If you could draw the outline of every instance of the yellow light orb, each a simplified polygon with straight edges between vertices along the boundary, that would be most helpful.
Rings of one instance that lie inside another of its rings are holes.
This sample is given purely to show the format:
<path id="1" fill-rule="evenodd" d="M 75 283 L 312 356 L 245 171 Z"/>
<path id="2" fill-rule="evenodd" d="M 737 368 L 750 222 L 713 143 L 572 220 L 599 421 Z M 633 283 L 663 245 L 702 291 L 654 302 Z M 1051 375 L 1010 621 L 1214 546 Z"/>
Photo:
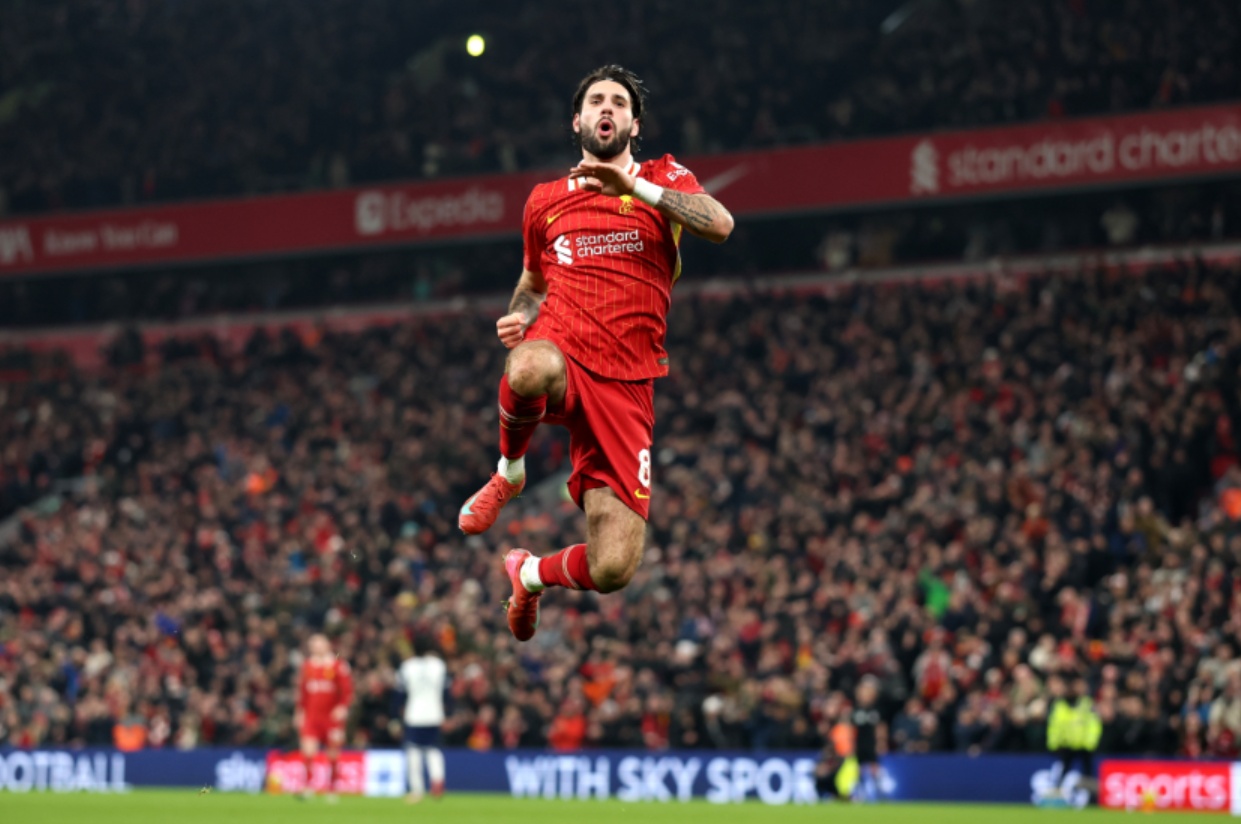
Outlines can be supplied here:
<path id="1" fill-rule="evenodd" d="M 486 46 L 485 39 L 480 34 L 473 34 L 468 37 L 466 43 L 466 49 L 468 54 L 473 57 L 479 57 L 484 53 Z"/>

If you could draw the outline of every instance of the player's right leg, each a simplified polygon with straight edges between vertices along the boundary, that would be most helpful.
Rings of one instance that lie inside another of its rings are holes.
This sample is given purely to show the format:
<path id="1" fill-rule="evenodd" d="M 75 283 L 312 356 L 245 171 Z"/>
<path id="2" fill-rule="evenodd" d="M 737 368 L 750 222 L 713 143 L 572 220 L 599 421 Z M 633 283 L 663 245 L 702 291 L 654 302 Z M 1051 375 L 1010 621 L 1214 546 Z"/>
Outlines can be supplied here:
<path id="1" fill-rule="evenodd" d="M 480 534 L 492 526 L 504 505 L 521 492 L 525 484 L 524 456 L 534 433 L 545 414 L 549 403 L 557 405 L 563 402 L 567 384 L 565 358 L 555 345 L 547 341 L 528 341 L 519 345 L 510 353 L 499 389 L 500 444 L 501 458 L 496 471 L 485 486 L 465 502 L 459 513 L 459 527 L 465 534 Z"/>
<path id="2" fill-rule="evenodd" d="M 423 773 L 423 759 L 422 748 L 415 743 L 411 743 L 408 734 L 405 749 L 407 760 L 408 782 L 409 789 L 406 798 L 407 803 L 417 803 L 421 801 L 425 792 L 425 787 Z"/>
<path id="3" fill-rule="evenodd" d="M 327 798 L 329 802 L 337 801 L 336 787 L 340 755 L 345 742 L 345 730 L 343 726 L 334 725 L 328 729 L 327 738 L 327 743 L 324 751 L 329 763 L 329 772 L 327 790 Z"/>
<path id="4" fill-rule="evenodd" d="M 310 799 L 314 793 L 312 787 L 313 763 L 319 752 L 319 737 L 308 729 L 303 729 L 299 737 L 299 748 L 305 770 L 305 781 L 302 793 L 302 799 Z"/>

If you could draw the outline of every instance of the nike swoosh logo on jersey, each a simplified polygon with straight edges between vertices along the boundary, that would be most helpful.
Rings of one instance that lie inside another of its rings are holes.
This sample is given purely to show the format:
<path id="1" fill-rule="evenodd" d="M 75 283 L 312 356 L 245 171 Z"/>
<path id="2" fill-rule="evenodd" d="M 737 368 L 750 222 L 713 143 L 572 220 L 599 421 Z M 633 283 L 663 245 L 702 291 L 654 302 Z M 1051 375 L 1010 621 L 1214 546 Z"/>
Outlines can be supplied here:
<path id="1" fill-rule="evenodd" d="M 565 213 L 563 211 L 552 215 L 547 218 L 547 224 L 549 225 L 552 223 L 562 215 Z"/>
<path id="2" fill-rule="evenodd" d="M 649 493 L 645 494 L 644 495 L 640 489 L 635 489 L 634 496 L 639 499 L 649 499 L 650 497 Z"/>

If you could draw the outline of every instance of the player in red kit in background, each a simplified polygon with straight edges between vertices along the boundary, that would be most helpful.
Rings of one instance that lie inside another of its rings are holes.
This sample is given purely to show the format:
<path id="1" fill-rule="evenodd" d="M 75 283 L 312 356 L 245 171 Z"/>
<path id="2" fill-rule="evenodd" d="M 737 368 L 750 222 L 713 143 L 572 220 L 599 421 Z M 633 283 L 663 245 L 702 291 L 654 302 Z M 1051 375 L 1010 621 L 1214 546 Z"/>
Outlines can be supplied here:
<path id="1" fill-rule="evenodd" d="M 458 525 L 467 534 L 480 534 L 494 523 L 501 508 L 525 487 L 524 455 L 540 422 L 561 424 L 570 430 L 570 494 L 587 515 L 587 540 L 540 560 L 521 548 L 509 551 L 503 560 L 514 592 L 506 608 L 510 630 L 519 641 L 529 640 L 537 629 L 539 597 L 547 586 L 614 592 L 629 583 L 641 560 L 651 491 L 654 379 L 668 374 L 668 356 L 663 347 L 672 287 L 680 275 L 679 245 L 683 230 L 720 244 L 734 228 L 731 214 L 701 187 L 693 174 L 669 155 L 638 163 L 631 144 L 639 137 L 645 102 L 641 80 L 620 66 L 605 66 L 584 77 L 574 94 L 572 125 L 583 160 L 563 178 L 534 187 L 523 214 L 524 269 L 506 315 L 497 322 L 498 337 L 511 350 L 499 388 L 500 463 L 488 483 L 462 506 Z"/>
<path id="2" fill-rule="evenodd" d="M 301 754 L 305 765 L 307 779 L 303 798 L 312 797 L 311 778 L 313 761 L 322 747 L 329 763 L 328 797 L 333 800 L 339 756 L 345 739 L 345 722 L 353 695 L 353 684 L 349 665 L 335 655 L 327 638 L 321 634 L 314 634 L 308 641 L 308 657 L 302 666 L 299 681 L 295 725 L 298 730 Z"/>

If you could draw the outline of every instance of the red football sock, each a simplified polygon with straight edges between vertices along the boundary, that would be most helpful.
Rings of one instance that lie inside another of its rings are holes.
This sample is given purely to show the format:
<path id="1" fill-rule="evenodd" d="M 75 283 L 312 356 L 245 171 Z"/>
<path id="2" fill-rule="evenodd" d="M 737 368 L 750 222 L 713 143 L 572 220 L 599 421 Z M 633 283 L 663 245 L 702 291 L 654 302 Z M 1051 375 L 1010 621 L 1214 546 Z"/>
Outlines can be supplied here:
<path id="1" fill-rule="evenodd" d="M 500 444 L 501 455 L 509 459 L 521 458 L 526 452 L 534 432 L 545 414 L 547 406 L 547 395 L 542 395 L 532 398 L 527 398 L 518 394 L 511 388 L 506 375 L 501 378 L 499 390 Z"/>
<path id="2" fill-rule="evenodd" d="M 559 586 L 573 589 L 599 591 L 589 574 L 586 544 L 577 544 L 568 547 L 552 555 L 539 560 L 539 577 L 545 586 Z"/>
<path id="3" fill-rule="evenodd" d="M 327 792 L 334 793 L 335 789 L 337 770 L 337 765 L 338 761 L 337 757 L 329 757 L 329 776 L 327 788 Z"/>
<path id="4" fill-rule="evenodd" d="M 303 754 L 302 758 L 305 768 L 305 785 L 304 789 L 308 791 L 312 789 L 312 782 L 314 758 Z"/>

